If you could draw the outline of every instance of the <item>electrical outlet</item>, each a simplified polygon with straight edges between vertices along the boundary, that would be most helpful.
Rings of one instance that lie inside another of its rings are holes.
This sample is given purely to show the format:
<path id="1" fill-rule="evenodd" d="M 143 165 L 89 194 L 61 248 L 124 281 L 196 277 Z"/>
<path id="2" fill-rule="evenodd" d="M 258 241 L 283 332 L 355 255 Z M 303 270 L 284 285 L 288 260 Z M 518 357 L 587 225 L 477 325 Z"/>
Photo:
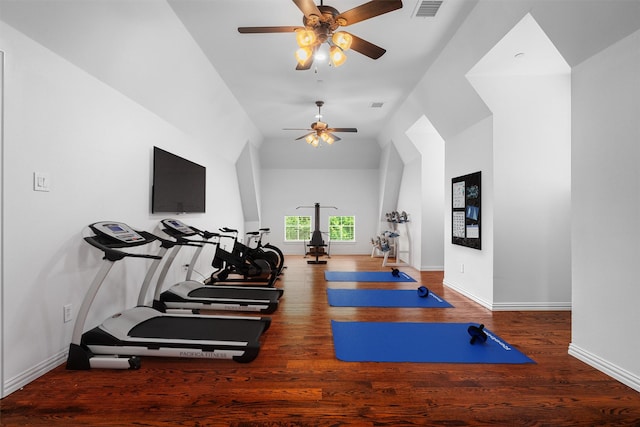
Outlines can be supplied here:
<path id="1" fill-rule="evenodd" d="M 183 266 L 183 270 L 186 271 L 188 270 L 189 266 L 189 264 L 184 264 Z"/>
<path id="2" fill-rule="evenodd" d="M 63 319 L 64 323 L 68 323 L 68 322 L 72 321 L 73 317 L 72 310 L 72 304 L 67 304 L 63 306 Z"/>

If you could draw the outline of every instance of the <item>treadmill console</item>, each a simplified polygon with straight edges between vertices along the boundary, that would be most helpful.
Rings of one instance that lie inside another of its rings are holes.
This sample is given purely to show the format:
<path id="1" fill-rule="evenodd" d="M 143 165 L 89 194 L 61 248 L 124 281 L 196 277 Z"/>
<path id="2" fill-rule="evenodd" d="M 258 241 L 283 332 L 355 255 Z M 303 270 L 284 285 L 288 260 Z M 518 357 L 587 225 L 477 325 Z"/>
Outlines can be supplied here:
<path id="1" fill-rule="evenodd" d="M 164 225 L 178 232 L 183 235 L 187 235 L 187 236 L 196 234 L 192 228 L 178 220 L 174 219 L 166 219 L 161 221 Z"/>
<path id="2" fill-rule="evenodd" d="M 143 241 L 147 240 L 146 239 L 127 225 L 123 223 L 113 222 L 100 222 L 92 224 L 91 228 L 97 233 L 120 241 L 126 243 L 133 243 Z"/>

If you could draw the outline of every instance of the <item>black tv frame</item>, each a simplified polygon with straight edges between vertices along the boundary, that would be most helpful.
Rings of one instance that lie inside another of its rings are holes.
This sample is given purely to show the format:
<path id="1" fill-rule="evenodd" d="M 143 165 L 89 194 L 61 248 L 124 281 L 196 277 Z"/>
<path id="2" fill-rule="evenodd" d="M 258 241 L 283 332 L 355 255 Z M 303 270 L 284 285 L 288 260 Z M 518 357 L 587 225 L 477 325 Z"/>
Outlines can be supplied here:
<path id="1" fill-rule="evenodd" d="M 196 163 L 162 149 L 154 146 L 153 153 L 153 167 L 151 201 L 151 213 L 205 213 L 206 207 L 206 168 Z"/>

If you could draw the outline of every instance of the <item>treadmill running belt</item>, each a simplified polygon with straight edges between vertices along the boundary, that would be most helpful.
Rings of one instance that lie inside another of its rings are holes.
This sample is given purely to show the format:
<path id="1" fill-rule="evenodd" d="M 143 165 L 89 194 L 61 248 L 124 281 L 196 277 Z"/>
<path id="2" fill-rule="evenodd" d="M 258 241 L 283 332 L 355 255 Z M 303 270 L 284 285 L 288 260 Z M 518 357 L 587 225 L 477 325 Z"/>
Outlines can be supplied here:
<path id="1" fill-rule="evenodd" d="M 201 287 L 189 292 L 189 297 L 196 298 L 194 297 L 209 298 L 243 299 L 264 300 L 277 300 L 278 294 L 276 293 L 271 293 L 260 290 L 243 289 L 223 288 L 224 287 L 213 288 Z"/>
<path id="2" fill-rule="evenodd" d="M 263 322 L 250 320 L 197 317 L 189 317 L 167 316 L 162 315 L 148 319 L 132 328 L 129 332 L 129 337 L 143 338 L 181 339 L 198 340 L 244 341 L 256 341 L 267 327 Z"/>

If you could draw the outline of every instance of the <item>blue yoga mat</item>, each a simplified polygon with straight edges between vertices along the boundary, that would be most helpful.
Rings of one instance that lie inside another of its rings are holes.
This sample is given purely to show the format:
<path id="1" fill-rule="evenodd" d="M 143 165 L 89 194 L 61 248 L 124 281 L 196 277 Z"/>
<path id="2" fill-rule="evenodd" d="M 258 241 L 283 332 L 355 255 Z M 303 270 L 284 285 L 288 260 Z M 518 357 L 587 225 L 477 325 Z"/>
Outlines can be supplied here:
<path id="1" fill-rule="evenodd" d="M 372 272 L 354 272 L 332 271 L 325 271 L 325 279 L 328 281 L 338 281 L 361 282 L 413 282 L 417 281 L 404 272 L 400 272 L 398 277 L 393 276 L 391 270 L 387 272 L 374 271 Z"/>
<path id="2" fill-rule="evenodd" d="M 416 290 L 399 290 L 377 289 L 337 289 L 327 288 L 328 301 L 331 306 L 346 307 L 410 307 L 433 308 L 448 308 L 453 306 L 442 298 L 431 292 L 427 297 L 420 297 Z"/>
<path id="3" fill-rule="evenodd" d="M 486 343 L 470 344 L 470 337 L 466 329 L 473 323 L 416 323 L 390 322 L 340 322 L 332 320 L 332 327 L 336 357 L 341 361 L 354 362 L 406 362 L 451 363 L 502 364 L 522 364 L 535 362 L 490 331 L 484 328 L 488 336 Z"/>

